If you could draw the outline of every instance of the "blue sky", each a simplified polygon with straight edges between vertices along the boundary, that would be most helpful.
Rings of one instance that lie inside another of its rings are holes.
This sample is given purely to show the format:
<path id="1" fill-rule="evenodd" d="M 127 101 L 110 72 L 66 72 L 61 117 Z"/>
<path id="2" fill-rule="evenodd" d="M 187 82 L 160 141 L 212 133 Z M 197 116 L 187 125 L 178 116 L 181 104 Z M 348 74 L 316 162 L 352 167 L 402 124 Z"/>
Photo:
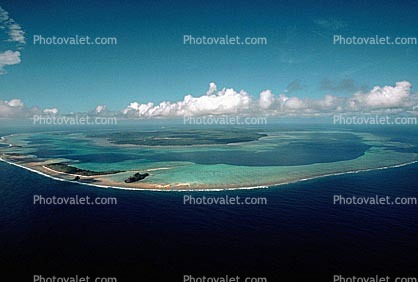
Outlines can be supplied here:
<path id="1" fill-rule="evenodd" d="M 264 90 L 269 89 L 277 95 L 283 93 L 300 98 L 319 99 L 327 94 L 339 97 L 349 97 L 357 91 L 369 91 L 374 86 L 395 86 L 395 82 L 408 81 L 414 88 L 418 83 L 418 45 L 354 46 L 332 45 L 332 35 L 339 34 L 346 36 L 365 36 L 418 37 L 418 23 L 416 16 L 418 5 L 415 1 L 299 1 L 242 1 L 238 2 L 210 1 L 89 1 L 8 0 L 0 2 L 0 6 L 19 24 L 25 33 L 26 45 L 19 47 L 21 63 L 3 67 L 8 72 L 0 76 L 0 101 L 19 99 L 28 106 L 55 107 L 62 112 L 89 111 L 99 105 L 104 105 L 113 110 L 122 110 L 134 101 L 140 103 L 171 101 L 181 101 L 185 95 L 190 94 L 196 97 L 205 94 L 210 82 L 215 82 L 218 89 L 233 87 L 236 91 L 243 89 L 255 98 Z M 87 35 L 91 37 L 117 37 L 118 45 L 96 46 L 50 46 L 33 44 L 33 35 L 65 37 L 79 35 Z M 184 35 L 220 37 L 227 35 L 245 37 L 267 37 L 268 45 L 225 46 L 217 45 L 183 45 L 183 37 Z M 0 44 L 0 53 L 17 47 L 3 40 Z"/>

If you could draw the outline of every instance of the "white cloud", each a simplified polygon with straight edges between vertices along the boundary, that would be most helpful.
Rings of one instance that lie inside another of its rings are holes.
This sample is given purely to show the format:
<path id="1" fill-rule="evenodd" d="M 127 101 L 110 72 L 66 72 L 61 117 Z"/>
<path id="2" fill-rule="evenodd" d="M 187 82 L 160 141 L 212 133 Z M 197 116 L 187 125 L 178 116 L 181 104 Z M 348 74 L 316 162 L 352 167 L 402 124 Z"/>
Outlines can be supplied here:
<path id="1" fill-rule="evenodd" d="M 5 101 L 5 105 L 6 104 L 11 107 L 16 108 L 22 108 L 24 107 L 24 103 L 19 99 L 13 99 L 9 101 Z"/>
<path id="2" fill-rule="evenodd" d="M 263 109 L 267 109 L 273 104 L 274 100 L 274 98 L 273 93 L 269 90 L 265 90 L 260 93 L 259 104 L 259 106 Z"/>
<path id="3" fill-rule="evenodd" d="M 184 97 L 183 101 L 175 102 L 171 102 L 165 101 L 156 106 L 151 102 L 142 104 L 137 102 L 133 102 L 122 112 L 130 116 L 145 117 L 173 117 L 187 115 L 220 115 L 237 114 L 249 109 L 251 104 L 252 100 L 248 93 L 242 90 L 238 92 L 231 88 L 218 91 L 215 84 L 211 82 L 209 89 L 205 95 L 199 97 L 195 97 L 188 95 Z"/>
<path id="4" fill-rule="evenodd" d="M 0 30 L 5 30 L 8 36 L 7 42 L 14 42 L 18 43 L 16 48 L 21 49 L 21 45 L 25 44 L 25 39 L 24 35 L 25 33 L 22 29 L 20 25 L 10 18 L 9 13 L 0 6 Z M 19 64 L 21 61 L 20 56 L 20 52 L 18 51 L 7 50 L 7 51 L 0 52 L 0 75 L 7 73 L 4 69 L 5 66 Z"/>
<path id="5" fill-rule="evenodd" d="M 7 11 L 5 11 L 0 5 L 0 23 L 5 22 L 8 20 L 9 20 L 9 16 Z"/>
<path id="6" fill-rule="evenodd" d="M 9 41 L 21 43 L 19 44 L 25 44 L 25 36 L 24 38 L 25 33 L 22 29 L 20 25 L 15 23 L 13 23 L 9 25 L 9 32 L 8 30 L 9 37 Z"/>
<path id="7" fill-rule="evenodd" d="M 8 101 L 0 100 L 0 118 L 30 118 L 35 115 L 42 114 L 58 114 L 58 108 L 46 108 L 43 110 L 36 107 L 32 107 L 30 108 L 26 107 L 24 103 L 19 99 L 12 99 Z"/>
<path id="8" fill-rule="evenodd" d="M 209 95 L 211 95 L 215 93 L 217 89 L 217 87 L 215 83 L 213 82 L 212 81 L 209 85 L 209 89 L 206 94 Z"/>
<path id="9" fill-rule="evenodd" d="M 46 114 L 50 115 L 54 115 L 58 114 L 59 110 L 56 108 L 47 108 L 43 110 L 43 113 Z"/>
<path id="10" fill-rule="evenodd" d="M 136 102 L 132 102 L 123 112 L 124 114 L 128 114 L 131 112 L 135 112 L 135 115 L 142 116 L 146 114 L 150 109 L 154 108 L 154 103 L 142 104 L 140 104 Z"/>
<path id="11" fill-rule="evenodd" d="M 285 109 L 285 110 L 294 111 L 299 111 L 308 107 L 307 102 L 297 97 L 290 97 L 292 98 L 287 98 L 284 103 L 283 106 Z"/>
<path id="12" fill-rule="evenodd" d="M 24 117 L 29 111 L 29 109 L 26 109 L 23 102 L 19 99 L 13 99 L 9 101 L 4 101 L 0 100 L 0 118 L 5 117 Z"/>
<path id="13" fill-rule="evenodd" d="M 293 97 L 288 97 L 287 95 L 283 94 L 276 96 L 269 90 L 266 90 L 260 93 L 260 97 L 258 101 L 258 104 L 263 114 L 272 115 L 280 115 L 309 114 L 330 112 L 334 111 L 338 111 L 338 106 L 341 106 L 343 103 L 342 99 L 331 95 L 326 95 L 320 99 L 313 99 Z"/>
<path id="14" fill-rule="evenodd" d="M 153 102 L 144 103 L 132 102 L 128 107 L 123 110 L 123 114 L 132 117 L 141 117 L 145 118 L 160 117 L 179 117 L 185 115 L 227 115 L 232 114 L 255 115 L 286 116 L 284 115 L 316 115 L 346 112 L 368 112 L 378 110 L 389 112 L 399 112 L 399 108 L 405 111 L 411 110 L 413 103 L 417 103 L 418 99 L 418 95 L 411 93 L 412 84 L 406 81 L 397 82 L 395 86 L 376 86 L 369 92 L 357 92 L 348 97 L 340 97 L 328 94 L 321 98 L 313 99 L 294 97 L 296 96 L 289 97 L 283 94 L 276 95 L 270 90 L 264 90 L 259 95 L 259 99 L 254 100 L 248 93 L 243 90 L 238 92 L 233 89 L 224 89 L 217 91 L 216 83 L 210 83 L 209 88 L 205 95 L 198 97 L 194 97 L 190 95 L 185 96 L 183 100 L 178 102 L 163 102 L 156 106 Z"/>
<path id="15" fill-rule="evenodd" d="M 25 39 L 24 35 L 25 33 L 22 28 L 18 23 L 16 23 L 14 19 L 10 18 L 9 13 L 1 7 L 0 8 L 0 27 L 1 27 L 6 30 L 6 31 L 9 37 L 7 41 L 16 42 L 20 44 L 25 44 Z"/>
<path id="16" fill-rule="evenodd" d="M 96 113 L 100 113 L 106 110 L 106 105 L 98 105 L 95 110 Z"/>
<path id="17" fill-rule="evenodd" d="M 400 81 L 402 82 L 397 82 L 395 86 L 386 86 L 382 87 L 376 86 L 369 92 L 365 93 L 359 92 L 355 93 L 349 102 L 350 109 L 373 108 L 396 108 L 403 107 L 409 105 L 410 99 L 410 91 L 412 86 L 410 82 L 406 81 Z"/>
<path id="18" fill-rule="evenodd" d="M 9 65 L 13 65 L 18 64 L 21 62 L 20 55 L 21 55 L 19 51 L 14 51 L 8 50 L 0 54 L 0 74 L 3 74 L 7 72 L 4 69 L 5 66 Z"/>
<path id="19" fill-rule="evenodd" d="M 100 105 L 86 114 L 101 116 L 121 116 L 131 118 L 157 118 L 162 117 L 166 118 L 181 117 L 188 115 L 198 116 L 209 115 L 247 115 L 258 116 L 262 115 L 275 116 L 314 116 L 341 113 L 381 113 L 390 114 L 413 111 L 413 107 L 418 105 L 418 93 L 411 91 L 412 87 L 411 82 L 401 81 L 392 86 L 376 86 L 368 92 L 357 92 L 348 97 L 341 97 L 328 94 L 321 98 L 303 98 L 281 94 L 276 95 L 270 90 L 265 90 L 260 93 L 258 98 L 253 99 L 245 90 L 237 91 L 231 88 L 224 88 L 218 91 L 215 83 L 211 83 L 207 92 L 198 97 L 187 95 L 181 101 L 175 102 L 165 101 L 159 104 L 151 102 L 145 103 L 132 102 L 123 111 L 109 111 L 105 105 Z M 43 110 L 36 107 L 29 108 L 19 99 L 13 99 L 9 101 L 0 101 L 0 117 L 30 117 L 36 114 L 60 114 L 57 108 L 47 108 Z"/>

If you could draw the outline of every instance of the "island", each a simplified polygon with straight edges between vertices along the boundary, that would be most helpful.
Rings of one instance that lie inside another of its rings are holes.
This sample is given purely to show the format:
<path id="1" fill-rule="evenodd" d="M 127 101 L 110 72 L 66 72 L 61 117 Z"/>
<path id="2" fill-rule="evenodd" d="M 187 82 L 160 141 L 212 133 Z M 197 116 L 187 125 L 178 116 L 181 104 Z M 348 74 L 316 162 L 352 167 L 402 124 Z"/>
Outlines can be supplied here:
<path id="1" fill-rule="evenodd" d="M 130 183 L 137 182 L 137 181 L 145 179 L 148 175 L 149 177 L 149 173 L 146 173 L 142 174 L 138 172 L 139 173 L 136 173 L 132 176 L 131 176 L 124 181 L 126 183 Z"/>
<path id="2" fill-rule="evenodd" d="M 318 129 L 312 130 L 290 130 L 271 128 L 263 130 L 249 129 L 215 129 L 211 128 L 191 129 L 156 128 L 139 130 L 135 129 L 80 132 L 25 133 L 6 136 L 8 147 L 0 147 L 0 160 L 56 180 L 73 182 L 82 185 L 104 188 L 116 188 L 130 190 L 174 190 L 179 191 L 202 190 L 245 189 L 270 187 L 322 177 L 403 166 L 418 162 L 418 154 L 415 147 L 409 143 L 391 140 L 387 137 L 369 133 Z"/>
<path id="3" fill-rule="evenodd" d="M 104 175 L 120 173 L 125 171 L 110 170 L 112 171 L 94 171 L 81 169 L 68 165 L 64 163 L 52 163 L 54 164 L 49 164 L 45 165 L 46 168 L 59 172 L 76 175 L 87 176 L 93 176 Z M 78 179 L 73 179 L 76 180 L 80 180 Z"/>
<path id="4" fill-rule="evenodd" d="M 263 137 L 269 136 L 267 134 L 261 133 L 255 130 L 239 130 L 235 129 L 227 130 L 222 130 L 213 129 L 209 130 L 193 130 L 181 131 L 175 130 L 153 131 L 127 132 L 115 132 L 90 134 L 85 137 L 90 138 L 99 138 L 106 139 L 109 143 L 119 145 L 157 146 L 181 146 L 204 145 L 222 145 L 234 143 L 238 143 L 256 141 Z"/>

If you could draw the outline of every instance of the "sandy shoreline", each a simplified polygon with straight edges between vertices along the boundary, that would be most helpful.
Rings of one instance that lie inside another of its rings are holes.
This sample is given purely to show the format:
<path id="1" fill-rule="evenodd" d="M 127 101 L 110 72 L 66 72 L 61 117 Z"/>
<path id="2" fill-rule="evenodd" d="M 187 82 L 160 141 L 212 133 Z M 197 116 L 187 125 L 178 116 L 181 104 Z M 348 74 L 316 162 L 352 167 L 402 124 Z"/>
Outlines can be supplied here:
<path id="1" fill-rule="evenodd" d="M 102 188 L 109 188 L 129 190 L 164 191 L 211 191 L 242 190 L 268 188 L 274 186 L 278 186 L 316 179 L 319 178 L 364 172 L 401 167 L 413 164 L 418 163 L 417 159 L 402 163 L 379 167 L 379 166 L 354 170 L 338 171 L 306 176 L 305 178 L 298 178 L 278 180 L 278 181 L 253 184 L 246 185 L 241 183 L 237 184 L 233 183 L 217 184 L 200 184 L 184 182 L 180 183 L 149 183 L 140 181 L 131 183 L 126 183 L 122 181 L 116 181 L 110 178 L 115 175 L 130 172 L 134 173 L 138 170 L 128 170 L 121 172 L 112 174 L 87 176 L 62 172 L 46 167 L 46 165 L 59 162 L 65 162 L 61 159 L 54 159 L 40 160 L 31 155 L 24 155 L 20 153 L 0 154 L 0 160 L 7 163 L 30 171 L 55 180 Z M 172 169 L 174 167 L 159 167 L 141 170 L 149 173 L 152 178 L 153 171 Z M 13 135 L 2 136 L 0 142 L 13 146 L 6 138 Z M 75 180 L 76 176 L 81 179 Z"/>
<path id="2" fill-rule="evenodd" d="M 418 161 L 413 161 L 396 165 L 373 168 L 368 168 L 356 170 L 318 175 L 292 180 L 284 180 L 281 182 L 260 184 L 255 186 L 243 186 L 238 184 L 218 185 L 199 185 L 187 183 L 159 184 L 154 184 L 142 182 L 127 183 L 119 182 L 109 179 L 109 175 L 90 176 L 86 176 L 61 172 L 45 167 L 52 160 L 40 161 L 36 161 L 19 163 L 19 161 L 15 162 L 3 155 L 0 160 L 7 163 L 30 171 L 55 180 L 102 188 L 109 188 L 129 190 L 135 190 L 139 191 L 143 190 L 148 191 L 176 191 L 180 192 L 191 191 L 214 191 L 237 190 L 242 190 L 268 188 L 274 186 L 278 186 L 311 180 L 326 177 L 358 173 L 376 170 L 380 170 L 401 167 L 417 163 Z M 28 159 L 24 156 L 13 156 L 12 159 Z M 161 169 L 170 169 L 168 168 L 155 168 L 148 171 L 153 171 Z M 80 181 L 73 181 L 76 176 L 80 177 Z"/>
<path id="3" fill-rule="evenodd" d="M 98 187 L 103 188 L 116 188 L 138 190 L 154 190 L 163 189 L 167 187 L 164 185 L 153 184 L 145 183 L 120 183 L 104 178 L 109 175 L 91 176 L 87 176 L 72 174 L 56 171 L 46 167 L 47 162 L 36 162 L 18 163 L 14 162 L 9 159 L 2 156 L 0 160 L 7 163 L 30 171 L 50 178 L 56 180 L 63 181 L 85 185 Z M 80 181 L 73 181 L 76 176 L 80 176 Z M 95 182 L 83 182 L 83 180 L 92 180 Z M 118 187 L 122 184 L 127 187 Z"/>

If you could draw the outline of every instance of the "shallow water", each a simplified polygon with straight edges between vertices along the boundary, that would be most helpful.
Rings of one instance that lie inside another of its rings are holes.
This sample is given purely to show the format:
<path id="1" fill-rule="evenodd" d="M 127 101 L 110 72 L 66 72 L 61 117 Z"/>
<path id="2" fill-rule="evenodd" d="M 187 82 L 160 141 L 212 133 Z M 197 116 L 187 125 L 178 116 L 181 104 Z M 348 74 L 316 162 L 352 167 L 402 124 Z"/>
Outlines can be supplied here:
<path id="1" fill-rule="evenodd" d="M 33 155 L 40 159 L 61 159 L 79 168 L 97 171 L 124 170 L 128 172 L 106 177 L 121 184 L 134 171 L 144 171 L 149 169 L 150 176 L 141 182 L 153 184 L 187 184 L 197 189 L 268 186 L 313 178 L 321 176 L 353 172 L 404 165 L 418 160 L 416 151 L 412 150 L 413 144 L 391 140 L 388 136 L 363 132 L 322 128 L 294 130 L 282 129 L 272 126 L 259 131 L 269 136 L 255 141 L 224 145 L 157 147 L 131 146 L 117 146 L 96 138 L 87 138 L 84 132 L 63 132 L 20 134 L 7 137 L 7 141 L 22 146 L 17 148 L 3 148 L 3 152 L 9 152 Z M 169 168 L 171 169 L 157 170 L 160 168 Z M 201 130 L 203 135 L 206 130 Z M 245 132 L 246 128 L 240 129 Z"/>

